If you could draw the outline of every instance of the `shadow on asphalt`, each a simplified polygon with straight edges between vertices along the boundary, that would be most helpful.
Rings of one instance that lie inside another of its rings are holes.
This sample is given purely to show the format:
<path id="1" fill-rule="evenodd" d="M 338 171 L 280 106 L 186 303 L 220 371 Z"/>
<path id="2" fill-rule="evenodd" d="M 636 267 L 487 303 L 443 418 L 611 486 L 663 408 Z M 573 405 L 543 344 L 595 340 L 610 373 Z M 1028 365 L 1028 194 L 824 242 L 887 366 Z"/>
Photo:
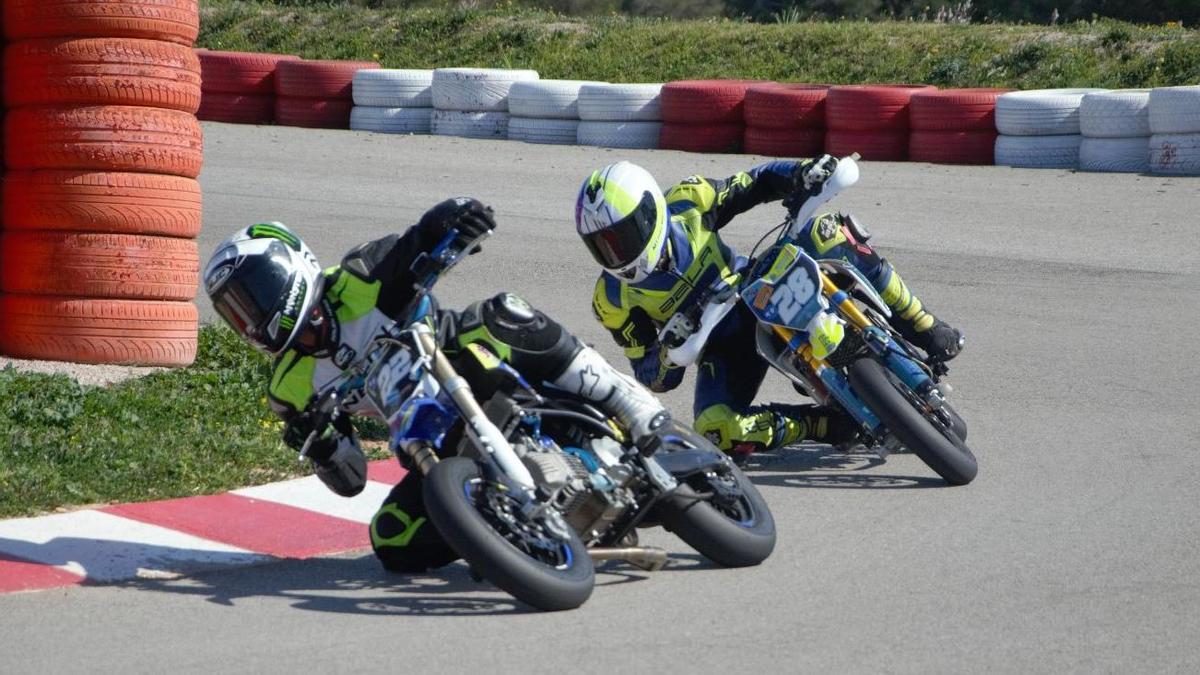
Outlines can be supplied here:
<path id="1" fill-rule="evenodd" d="M 142 591 L 198 596 L 213 604 L 233 607 L 240 599 L 273 597 L 288 600 L 293 608 L 334 614 L 426 616 L 516 615 L 541 613 L 509 596 L 489 583 L 473 581 L 466 565 L 459 562 L 426 574 L 412 575 L 385 572 L 372 555 L 350 558 L 317 558 L 305 560 L 288 560 L 277 563 L 205 573 L 174 580 L 136 579 L 110 585 Z M 645 580 L 648 573 L 619 564 L 607 563 L 597 569 L 596 589 Z"/>
<path id="2" fill-rule="evenodd" d="M 904 489 L 949 487 L 948 483 L 937 476 L 911 476 L 865 473 L 866 471 L 886 464 L 885 460 L 862 448 L 843 453 L 827 445 L 806 444 L 793 446 L 770 452 L 753 454 L 742 468 L 756 485 L 809 488 L 871 489 Z"/>

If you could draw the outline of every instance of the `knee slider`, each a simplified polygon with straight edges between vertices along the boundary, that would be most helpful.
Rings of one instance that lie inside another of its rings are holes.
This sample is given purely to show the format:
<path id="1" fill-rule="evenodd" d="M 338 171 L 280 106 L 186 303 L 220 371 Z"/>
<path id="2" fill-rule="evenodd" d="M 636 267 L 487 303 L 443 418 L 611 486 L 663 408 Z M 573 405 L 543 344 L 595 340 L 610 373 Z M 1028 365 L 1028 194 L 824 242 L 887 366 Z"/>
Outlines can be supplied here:
<path id="1" fill-rule="evenodd" d="M 489 333 L 511 349 L 513 366 L 524 375 L 535 379 L 550 380 L 563 371 L 581 347 L 576 338 L 555 321 L 529 305 L 523 298 L 511 293 L 501 293 L 484 302 L 480 310 L 481 318 Z"/>

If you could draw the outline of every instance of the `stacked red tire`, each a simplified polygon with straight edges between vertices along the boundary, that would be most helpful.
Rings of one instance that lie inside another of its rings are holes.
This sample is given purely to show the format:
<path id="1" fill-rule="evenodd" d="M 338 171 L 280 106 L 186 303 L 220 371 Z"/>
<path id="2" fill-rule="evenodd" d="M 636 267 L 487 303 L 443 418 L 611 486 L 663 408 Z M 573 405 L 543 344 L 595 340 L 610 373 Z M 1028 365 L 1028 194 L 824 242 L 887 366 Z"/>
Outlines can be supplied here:
<path id="1" fill-rule="evenodd" d="M 7 170 L 0 199 L 0 353 L 19 358 L 174 366 L 190 364 L 195 355 L 199 312 L 191 302 L 198 286 L 199 256 L 195 240 L 200 228 L 200 190 L 196 179 L 202 164 L 201 130 L 195 115 L 201 99 L 200 63 L 191 47 L 199 26 L 198 0 L 4 0 L 4 33 L 9 41 L 4 58 L 5 123 L 4 151 Z"/>
<path id="2" fill-rule="evenodd" d="M 299 57 L 275 54 L 228 51 L 197 50 L 203 78 L 203 97 L 197 115 L 201 120 L 245 124 L 269 124 L 274 121 L 276 97 L 275 92 L 275 73 L 279 62 L 285 60 L 295 60 Z"/>
<path id="3" fill-rule="evenodd" d="M 953 164 L 990 165 L 994 163 L 994 147 L 997 136 L 995 121 L 996 99 L 1008 89 L 948 89 L 913 93 L 910 104 L 910 119 L 909 160 Z"/>
<path id="4" fill-rule="evenodd" d="M 829 88 L 826 100 L 826 133 L 825 151 L 838 157 L 857 152 L 866 160 L 901 161 L 907 159 L 909 140 L 909 118 L 910 100 L 913 94 L 920 91 L 932 91 L 936 88 L 928 85 L 885 84 L 881 85 L 842 85 Z"/>
<path id="5" fill-rule="evenodd" d="M 660 135 L 659 148 L 701 152 L 741 152 L 745 130 L 744 104 L 747 88 L 759 82 L 742 80 L 695 80 L 666 83 L 661 89 L 661 110 L 664 123 Z"/>
<path id="6" fill-rule="evenodd" d="M 379 63 L 360 61 L 321 61 L 283 60 L 277 63 L 275 74 L 275 123 L 282 125 L 315 128 L 329 128 L 348 129 L 353 104 L 352 85 L 354 75 L 358 70 L 379 68 Z"/>
<path id="7" fill-rule="evenodd" d="M 825 102 L 828 85 L 767 83 L 752 86 L 747 89 L 744 104 L 744 117 L 746 124 L 744 139 L 744 149 L 746 153 L 784 157 L 812 157 L 823 153 L 825 130 Z"/>

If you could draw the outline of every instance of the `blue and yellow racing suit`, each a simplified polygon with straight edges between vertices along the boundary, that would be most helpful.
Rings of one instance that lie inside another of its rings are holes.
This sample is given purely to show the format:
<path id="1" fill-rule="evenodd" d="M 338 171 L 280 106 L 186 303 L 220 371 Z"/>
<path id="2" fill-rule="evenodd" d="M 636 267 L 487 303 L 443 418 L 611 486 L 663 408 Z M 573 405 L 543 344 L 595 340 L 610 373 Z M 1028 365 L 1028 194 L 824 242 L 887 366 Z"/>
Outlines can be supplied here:
<path id="1" fill-rule="evenodd" d="M 693 175 L 667 190 L 668 228 L 667 251 L 659 268 L 637 283 L 627 283 L 603 271 L 595 285 L 592 310 L 625 352 L 639 381 L 658 392 L 672 390 L 682 382 L 684 368 L 669 367 L 664 360 L 665 351 L 657 340 L 658 333 L 671 316 L 699 300 L 700 293 L 718 277 L 732 279 L 739 263 L 733 250 L 721 241 L 718 232 L 736 216 L 757 205 L 782 199 L 795 189 L 795 178 L 812 160 L 770 162 L 720 181 Z M 695 427 L 725 450 L 743 452 L 775 447 L 803 439 L 837 442 L 853 431 L 844 417 L 812 406 L 751 406 L 769 366 L 755 351 L 755 318 L 740 302 L 713 332 L 698 363 L 694 402 Z M 822 214 L 810 220 L 799 237 L 810 255 L 819 258 L 842 258 L 856 265 L 883 293 L 886 300 L 910 321 L 931 321 L 894 271 L 849 225 L 847 217 L 839 214 Z"/>

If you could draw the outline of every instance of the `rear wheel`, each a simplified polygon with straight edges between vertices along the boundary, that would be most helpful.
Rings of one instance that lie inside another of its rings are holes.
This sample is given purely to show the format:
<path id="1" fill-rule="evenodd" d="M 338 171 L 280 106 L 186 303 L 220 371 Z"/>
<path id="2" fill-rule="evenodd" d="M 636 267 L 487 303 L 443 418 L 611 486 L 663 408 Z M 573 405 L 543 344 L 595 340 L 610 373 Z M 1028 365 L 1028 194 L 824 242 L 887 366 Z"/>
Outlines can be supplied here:
<path id="1" fill-rule="evenodd" d="M 720 565 L 728 567 L 742 567 L 760 564 L 772 553 L 776 542 L 776 529 L 772 514 L 765 500 L 750 480 L 731 462 L 718 469 L 695 474 L 682 480 L 675 493 L 656 509 L 663 526 L 707 558 Z M 681 426 L 666 440 L 682 448 L 701 448 L 719 452 L 707 439 L 691 430 Z"/>
<path id="2" fill-rule="evenodd" d="M 429 516 L 447 543 L 481 575 L 518 599 L 538 609 L 550 611 L 570 609 L 580 606 L 590 597 L 594 583 L 594 569 L 584 544 L 562 521 L 556 526 L 541 519 L 530 519 L 521 512 L 520 504 L 503 489 L 483 479 L 478 464 L 468 458 L 456 457 L 441 461 L 425 478 L 424 499 Z"/>
<path id="3" fill-rule="evenodd" d="M 854 390 L 898 439 L 948 482 L 955 485 L 964 485 L 972 481 L 977 473 L 977 460 L 947 420 L 935 414 L 925 415 L 919 409 L 923 404 L 918 397 L 882 365 L 872 358 L 861 358 L 850 364 L 847 370 L 847 376 Z M 962 428 L 965 437 L 965 423 Z"/>

